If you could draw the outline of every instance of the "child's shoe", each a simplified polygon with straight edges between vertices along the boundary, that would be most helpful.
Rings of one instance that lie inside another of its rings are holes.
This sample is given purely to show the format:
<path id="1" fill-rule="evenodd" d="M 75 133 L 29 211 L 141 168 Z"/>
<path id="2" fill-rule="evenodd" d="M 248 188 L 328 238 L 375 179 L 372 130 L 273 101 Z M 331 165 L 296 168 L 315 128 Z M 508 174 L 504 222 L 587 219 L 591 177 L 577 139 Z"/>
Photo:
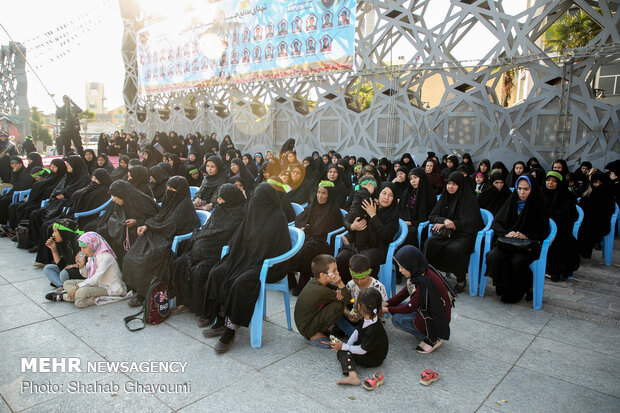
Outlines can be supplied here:
<path id="1" fill-rule="evenodd" d="M 421 373 L 420 384 L 427 386 L 428 386 L 432 383 L 438 380 L 439 376 L 438 373 L 430 369 L 426 369 Z"/>
<path id="2" fill-rule="evenodd" d="M 366 390 L 373 391 L 380 385 L 384 383 L 384 373 L 380 371 L 375 373 L 374 372 L 373 378 L 365 378 L 363 383 L 362 384 L 362 385 Z"/>

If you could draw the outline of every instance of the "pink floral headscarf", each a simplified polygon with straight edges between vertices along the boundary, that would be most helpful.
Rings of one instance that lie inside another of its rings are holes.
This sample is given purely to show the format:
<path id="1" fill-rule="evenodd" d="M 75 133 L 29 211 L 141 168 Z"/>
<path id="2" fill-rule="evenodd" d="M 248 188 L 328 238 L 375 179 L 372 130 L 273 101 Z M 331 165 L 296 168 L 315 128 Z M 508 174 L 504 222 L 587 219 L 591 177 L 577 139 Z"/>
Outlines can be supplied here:
<path id="1" fill-rule="evenodd" d="M 84 243 L 93 250 L 94 254 L 90 259 L 91 263 L 89 271 L 88 278 L 92 277 L 96 272 L 97 260 L 97 256 L 103 253 L 107 252 L 111 254 L 115 259 L 117 258 L 113 250 L 101 235 L 95 232 L 87 232 L 78 237 L 78 243 Z"/>

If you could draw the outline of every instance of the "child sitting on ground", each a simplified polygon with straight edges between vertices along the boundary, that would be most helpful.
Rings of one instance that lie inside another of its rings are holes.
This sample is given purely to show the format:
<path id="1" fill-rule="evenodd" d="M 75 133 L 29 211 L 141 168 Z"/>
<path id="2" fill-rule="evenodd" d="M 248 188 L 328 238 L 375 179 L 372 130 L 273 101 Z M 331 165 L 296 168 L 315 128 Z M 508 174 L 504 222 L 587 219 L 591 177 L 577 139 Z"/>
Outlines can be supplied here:
<path id="1" fill-rule="evenodd" d="M 369 258 L 360 254 L 356 254 L 351 257 L 349 261 L 349 267 L 352 278 L 346 285 L 352 297 L 354 311 L 349 311 L 348 305 L 344 310 L 344 316 L 338 320 L 337 325 L 348 338 L 355 330 L 356 326 L 361 318 L 355 309 L 359 294 L 363 290 L 367 288 L 373 288 L 379 291 L 383 301 L 387 301 L 388 298 L 385 286 L 379 281 L 370 275 L 372 271 L 372 267 Z"/>
<path id="2" fill-rule="evenodd" d="M 341 364 L 342 372 L 346 377 L 338 381 L 337 384 L 359 385 L 361 383 L 356 368 L 358 364 L 365 367 L 375 367 L 380 365 L 387 355 L 389 347 L 388 338 L 383 325 L 380 321 L 382 298 L 378 290 L 371 288 L 366 288 L 359 293 L 356 308 L 363 320 L 345 344 L 340 340 L 331 343 L 332 349 L 337 351 L 337 357 Z M 365 380 L 364 387 L 369 390 L 373 390 L 381 381 L 377 382 L 377 373 L 374 378 Z"/>
<path id="3" fill-rule="evenodd" d="M 343 316 L 345 304 L 350 302 L 351 295 L 339 276 L 335 258 L 326 254 L 322 254 L 315 257 L 311 264 L 311 270 L 314 278 L 309 281 L 299 295 L 294 312 L 295 323 L 299 331 L 307 340 L 308 344 L 323 348 L 330 348 L 329 344 L 321 343 L 329 339 L 326 334 L 339 318 Z M 330 287 L 333 283 L 337 286 L 336 290 Z"/>

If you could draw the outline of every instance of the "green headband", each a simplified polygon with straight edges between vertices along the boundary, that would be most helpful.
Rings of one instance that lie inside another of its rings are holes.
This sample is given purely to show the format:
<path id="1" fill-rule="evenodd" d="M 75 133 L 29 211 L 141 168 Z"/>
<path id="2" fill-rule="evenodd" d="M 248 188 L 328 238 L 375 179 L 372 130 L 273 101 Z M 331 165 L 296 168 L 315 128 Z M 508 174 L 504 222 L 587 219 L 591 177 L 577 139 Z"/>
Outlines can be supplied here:
<path id="1" fill-rule="evenodd" d="M 563 177 L 562 176 L 559 172 L 555 171 L 549 171 L 546 176 L 549 177 L 551 176 L 556 178 L 561 182 L 563 181 Z"/>
<path id="2" fill-rule="evenodd" d="M 53 225 L 53 229 L 65 231 L 73 233 L 80 235 L 84 234 L 84 231 L 77 230 L 73 230 L 64 226 L 63 225 L 58 223 L 54 223 Z M 83 246 L 87 246 L 85 243 Z"/>
<path id="3" fill-rule="evenodd" d="M 44 168 L 39 171 L 33 174 L 30 175 L 34 178 L 41 175 L 45 173 L 50 173 L 50 170 Z"/>
<path id="4" fill-rule="evenodd" d="M 190 175 L 195 173 L 199 173 L 199 171 L 196 167 L 195 169 L 193 169 L 188 172 Z"/>
<path id="5" fill-rule="evenodd" d="M 370 184 L 374 185 L 376 188 L 377 184 L 377 183 L 375 179 L 369 178 L 365 178 L 367 179 L 362 180 L 359 185 L 360 187 L 365 185 Z"/>
<path id="6" fill-rule="evenodd" d="M 282 188 L 284 191 L 285 189 L 285 188 L 284 184 L 275 180 L 276 179 L 269 179 L 268 178 L 267 183 L 274 185 L 277 187 Z"/>
<path id="7" fill-rule="evenodd" d="M 360 164 L 354 166 L 354 171 L 358 171 L 358 170 L 363 168 L 364 167 Z"/>
<path id="8" fill-rule="evenodd" d="M 370 268 L 365 271 L 358 273 L 357 273 L 350 269 L 350 273 L 353 278 L 361 279 L 364 278 L 368 277 L 372 272 L 372 268 Z"/>
<path id="9" fill-rule="evenodd" d="M 330 181 L 326 180 L 323 180 L 319 182 L 318 186 L 321 187 L 327 188 L 328 187 L 335 187 L 334 183 Z"/>

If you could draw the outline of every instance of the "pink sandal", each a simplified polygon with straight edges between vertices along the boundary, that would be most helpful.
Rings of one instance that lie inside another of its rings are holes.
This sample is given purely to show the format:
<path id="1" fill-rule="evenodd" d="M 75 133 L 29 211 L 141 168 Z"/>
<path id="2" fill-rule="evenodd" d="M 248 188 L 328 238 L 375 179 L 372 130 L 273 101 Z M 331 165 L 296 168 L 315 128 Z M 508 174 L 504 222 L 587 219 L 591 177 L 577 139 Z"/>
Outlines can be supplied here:
<path id="1" fill-rule="evenodd" d="M 432 352 L 439 347 L 443 343 L 442 340 L 438 340 L 433 347 L 425 342 L 426 341 L 421 341 L 416 348 L 416 351 L 421 354 L 428 354 Z"/>
<path id="2" fill-rule="evenodd" d="M 366 390 L 373 391 L 380 385 L 384 383 L 384 373 L 382 372 L 378 372 L 374 373 L 373 378 L 365 378 L 363 383 L 362 385 Z"/>
<path id="3" fill-rule="evenodd" d="M 421 373 L 420 384 L 427 386 L 434 382 L 438 380 L 439 376 L 438 373 L 430 369 L 426 369 Z"/>

